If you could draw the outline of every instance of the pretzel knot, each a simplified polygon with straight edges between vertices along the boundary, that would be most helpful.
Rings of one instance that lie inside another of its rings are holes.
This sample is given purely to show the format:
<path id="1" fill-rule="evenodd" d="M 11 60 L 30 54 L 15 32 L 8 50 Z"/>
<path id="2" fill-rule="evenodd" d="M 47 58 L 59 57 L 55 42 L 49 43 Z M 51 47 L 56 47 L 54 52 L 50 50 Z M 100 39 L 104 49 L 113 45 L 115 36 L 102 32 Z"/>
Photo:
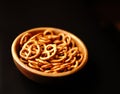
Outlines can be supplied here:
<path id="1" fill-rule="evenodd" d="M 40 46 L 37 44 L 38 43 L 33 40 L 30 40 L 32 41 L 28 41 L 25 45 L 24 44 L 21 50 L 20 51 L 20 56 L 25 59 L 27 60 L 36 58 L 40 53 Z"/>
<path id="2" fill-rule="evenodd" d="M 56 50 L 56 45 L 54 44 L 47 44 L 49 45 L 45 46 L 45 48 L 43 52 L 41 54 L 40 59 L 43 60 L 47 60 L 54 56 L 56 54 L 57 48 Z"/>

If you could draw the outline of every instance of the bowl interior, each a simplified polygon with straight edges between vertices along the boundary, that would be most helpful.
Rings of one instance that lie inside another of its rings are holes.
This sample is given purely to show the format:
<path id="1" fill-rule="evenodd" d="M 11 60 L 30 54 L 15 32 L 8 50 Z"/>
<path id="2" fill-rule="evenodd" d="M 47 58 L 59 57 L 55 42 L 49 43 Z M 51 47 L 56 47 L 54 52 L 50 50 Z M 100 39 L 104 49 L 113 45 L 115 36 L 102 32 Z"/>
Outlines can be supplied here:
<path id="1" fill-rule="evenodd" d="M 12 55 L 16 65 L 21 67 L 17 67 L 20 68 L 22 67 L 25 71 L 26 69 L 27 71 L 32 73 L 32 74 L 44 76 L 51 77 L 59 77 L 66 76 L 72 74 L 76 72 L 84 67 L 88 59 L 88 52 L 86 47 L 82 40 L 75 35 L 69 32 L 58 28 L 46 27 L 37 27 L 39 28 L 34 28 L 26 31 L 22 33 L 16 37 L 12 44 L 11 51 L 12 51 Z M 59 33 L 61 32 L 65 34 L 70 34 L 71 38 L 74 40 L 76 44 L 79 48 L 81 52 L 82 52 L 84 56 L 82 61 L 80 65 L 72 70 L 70 71 L 59 73 L 54 73 L 56 74 L 51 73 L 47 73 L 43 72 L 33 69 L 28 66 L 27 66 L 22 62 L 20 61 L 18 53 L 20 45 L 19 44 L 21 36 L 27 32 L 29 32 L 34 35 L 35 34 L 36 34 L 43 31 L 44 30 L 49 28 L 52 29 L 55 33 Z"/>

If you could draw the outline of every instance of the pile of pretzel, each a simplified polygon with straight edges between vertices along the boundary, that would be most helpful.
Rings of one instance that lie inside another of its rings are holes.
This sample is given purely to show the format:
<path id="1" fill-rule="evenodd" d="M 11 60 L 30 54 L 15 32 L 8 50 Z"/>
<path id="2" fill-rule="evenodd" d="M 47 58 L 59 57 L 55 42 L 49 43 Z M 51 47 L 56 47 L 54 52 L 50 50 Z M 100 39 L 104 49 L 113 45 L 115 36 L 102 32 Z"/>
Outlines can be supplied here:
<path id="1" fill-rule="evenodd" d="M 33 35 L 34 34 L 28 33 L 24 33 L 21 38 L 20 41 L 20 46 L 19 57 L 22 62 L 26 64 L 30 67 L 34 69 L 38 70 L 42 72 L 53 73 L 57 73 L 69 71 L 79 66 L 83 58 L 83 54 L 81 53 L 79 48 L 69 34 L 59 33 L 55 33 L 54 30 L 48 29 L 44 30 L 43 31 Z"/>

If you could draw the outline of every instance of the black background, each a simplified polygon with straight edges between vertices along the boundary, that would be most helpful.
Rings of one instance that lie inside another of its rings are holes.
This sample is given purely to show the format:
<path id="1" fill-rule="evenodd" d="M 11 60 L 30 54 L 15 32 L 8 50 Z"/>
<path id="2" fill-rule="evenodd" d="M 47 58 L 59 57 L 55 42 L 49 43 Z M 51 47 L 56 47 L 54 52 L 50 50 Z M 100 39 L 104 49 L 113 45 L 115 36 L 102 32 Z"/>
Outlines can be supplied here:
<path id="1" fill-rule="evenodd" d="M 115 23 L 120 21 L 120 11 L 119 3 L 114 2 L 110 3 L 111 2 L 107 2 L 85 1 L 70 1 L 68 0 L 64 1 L 58 0 L 50 1 L 52 0 L 44 1 L 40 0 L 39 2 L 33 1 L 26 2 L 28 1 L 21 2 L 17 1 L 16 2 L 8 1 L 1 1 L 0 4 L 0 94 L 33 94 L 38 93 L 42 94 L 57 93 L 80 93 L 95 94 L 112 93 L 116 94 L 119 90 L 119 63 L 119 54 L 120 34 L 119 30 L 115 27 Z M 11 54 L 11 45 L 16 36 L 26 30 L 36 27 L 41 27 L 43 26 L 56 27 L 70 31 L 83 40 L 88 50 L 89 54 L 89 58 L 86 66 L 80 71 L 75 75 L 70 78 L 68 78 L 68 82 L 64 81 L 66 83 L 62 85 L 45 85 L 36 83 L 28 79 L 21 74 L 17 69 L 13 62 Z"/>

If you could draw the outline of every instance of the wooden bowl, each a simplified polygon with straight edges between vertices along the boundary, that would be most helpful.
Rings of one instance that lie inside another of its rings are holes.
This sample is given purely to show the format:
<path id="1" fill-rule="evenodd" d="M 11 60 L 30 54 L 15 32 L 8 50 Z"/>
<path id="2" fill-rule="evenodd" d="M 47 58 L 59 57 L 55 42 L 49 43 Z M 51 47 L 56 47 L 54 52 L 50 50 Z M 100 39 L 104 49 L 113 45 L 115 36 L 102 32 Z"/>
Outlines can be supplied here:
<path id="1" fill-rule="evenodd" d="M 51 79 L 61 78 L 67 76 L 71 75 L 77 72 L 78 71 L 80 71 L 85 65 L 88 59 L 88 52 L 86 47 L 82 40 L 73 34 L 68 31 L 63 30 L 58 28 L 50 27 L 39 27 L 31 29 L 25 31 L 16 37 L 12 44 L 11 48 L 11 52 L 12 54 L 13 60 L 16 66 L 20 71 L 20 72 L 28 78 L 34 81 L 42 83 L 47 83 L 51 81 Z M 47 28 L 53 29 L 57 33 L 61 32 L 65 34 L 70 34 L 71 38 L 76 42 L 77 46 L 79 46 L 84 56 L 84 57 L 80 65 L 72 70 L 70 71 L 58 73 L 52 74 L 54 73 L 47 73 L 43 72 L 33 69 L 26 65 L 22 62 L 20 61 L 18 53 L 19 47 L 20 45 L 19 44 L 21 36 L 27 32 L 29 32 L 35 34 L 39 33 L 41 31 L 46 29 Z"/>

